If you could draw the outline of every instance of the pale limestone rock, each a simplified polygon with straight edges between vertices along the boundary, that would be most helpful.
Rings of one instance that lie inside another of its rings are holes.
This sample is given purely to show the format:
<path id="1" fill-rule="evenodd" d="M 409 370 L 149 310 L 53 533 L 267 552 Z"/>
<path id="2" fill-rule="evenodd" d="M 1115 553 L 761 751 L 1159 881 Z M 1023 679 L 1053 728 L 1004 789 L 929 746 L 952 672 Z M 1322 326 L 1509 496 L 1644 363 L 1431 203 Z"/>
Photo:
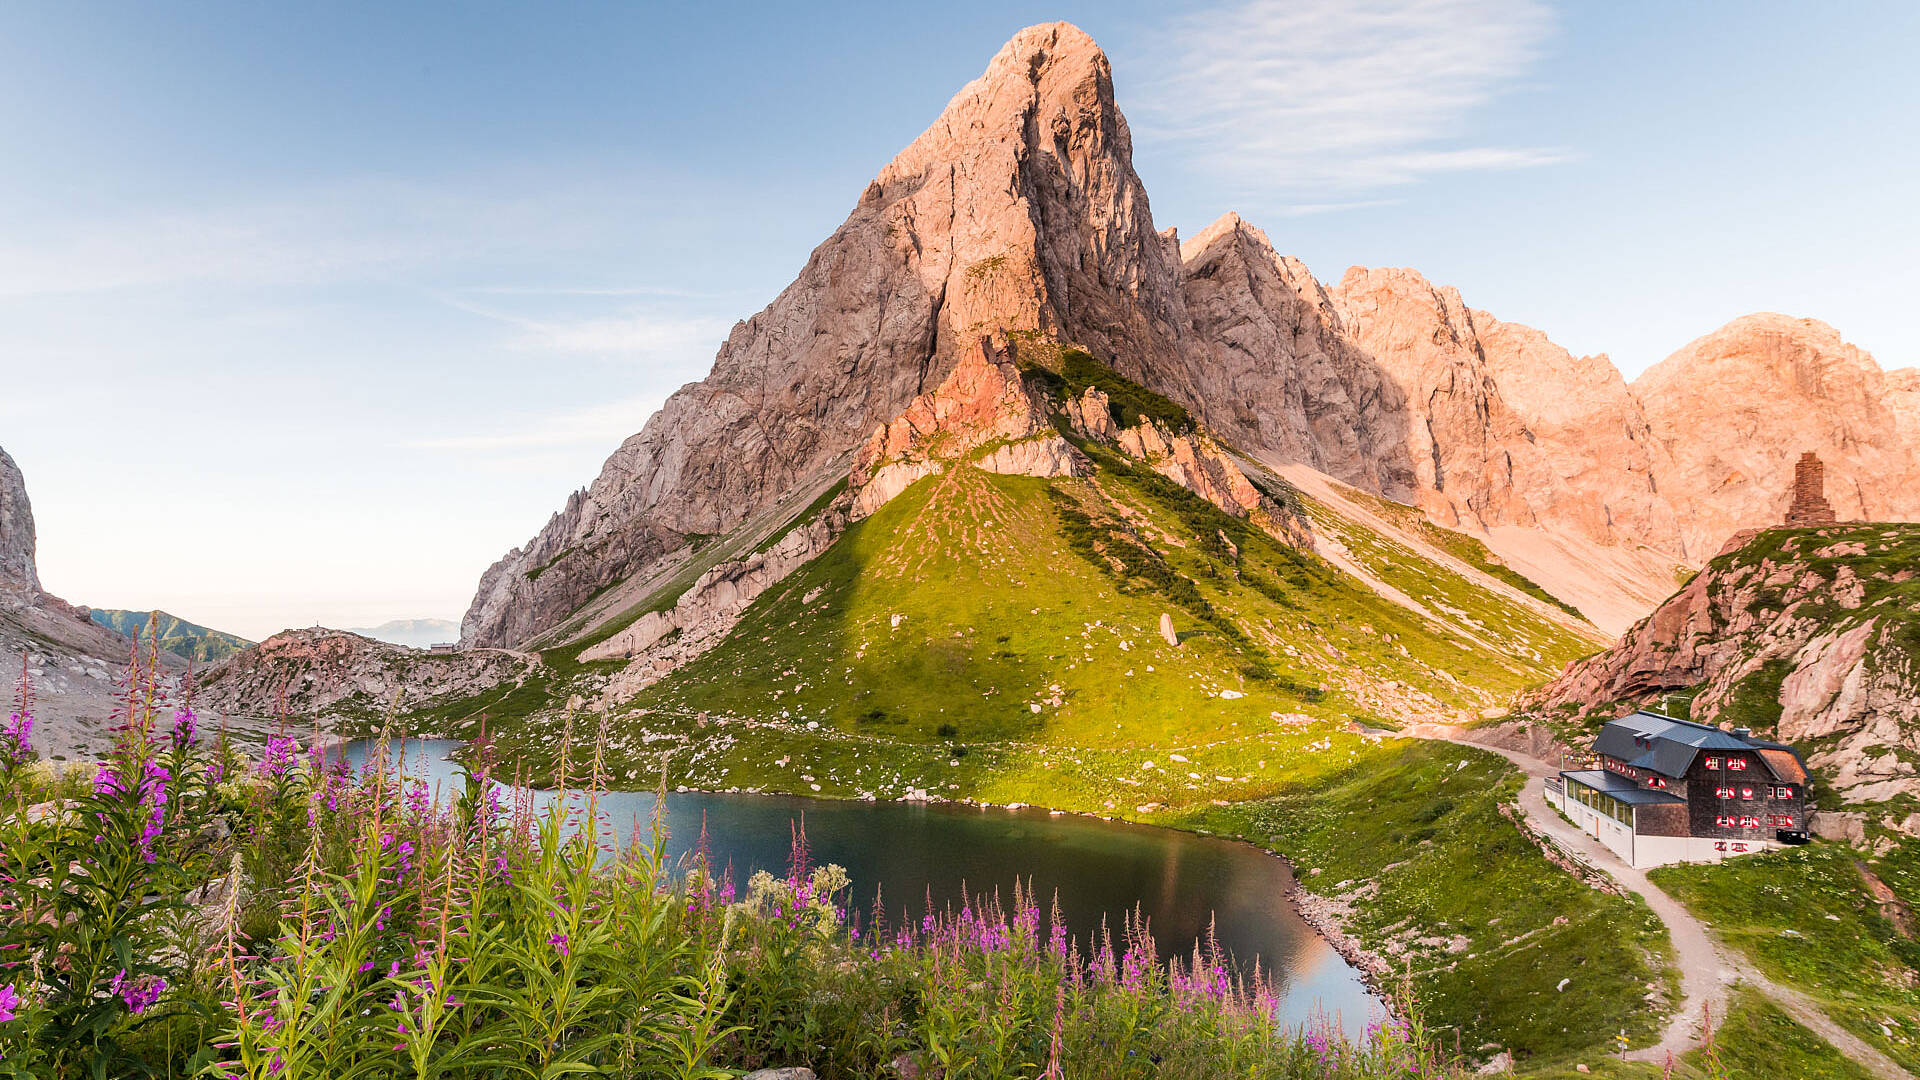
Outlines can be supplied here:
<path id="1" fill-rule="evenodd" d="M 1536 525 L 1537 516 L 1516 485 L 1516 471 L 1526 474 L 1530 442 L 1523 420 L 1507 405 L 1487 367 L 1471 313 L 1455 288 L 1433 286 L 1413 270 L 1351 268 L 1330 294 L 1348 337 L 1371 356 L 1409 404 L 1411 422 L 1404 428 L 1404 450 L 1414 472 L 1414 502 L 1443 526 Z"/>
<path id="2" fill-rule="evenodd" d="M 1194 408 L 1214 431 L 1232 442 L 1284 461 L 1305 463 L 1340 480 L 1408 502 L 1416 484 L 1407 443 L 1407 396 L 1379 364 L 1347 336 L 1331 297 L 1299 260 L 1278 255 L 1264 233 L 1230 212 L 1181 245 L 1183 299 L 1189 322 L 1189 351 L 1198 398 Z"/>
<path id="3" fill-rule="evenodd" d="M 1119 437 L 1119 429 L 1111 413 L 1109 396 L 1096 387 L 1089 386 L 1080 397 L 1068 400 L 1065 409 L 1071 425 L 1081 437 L 1114 443 Z"/>
<path id="4" fill-rule="evenodd" d="M 461 627 L 467 644 L 513 644 L 556 625 L 598 589 L 644 570 L 688 543 L 688 533 L 723 534 L 797 487 L 830 474 L 872 429 L 941 381 L 980 326 L 1043 330 L 1093 349 L 1127 375 L 1178 388 L 1185 372 L 1171 360 L 1182 320 L 1175 264 L 1153 226 L 1145 192 L 1131 165 L 1131 134 L 1115 104 L 1108 60 L 1088 36 L 1066 23 L 1021 30 L 928 129 L 879 173 L 844 224 L 815 251 L 799 278 L 764 311 L 734 328 L 707 378 L 681 389 L 532 540 L 488 569 Z"/>
<path id="5" fill-rule="evenodd" d="M 10 455 L 0 448 L 0 599 L 11 593 L 23 598 L 40 593 L 36 564 L 36 529 L 22 474 Z"/>
<path id="6" fill-rule="evenodd" d="M 1920 424 L 1916 424 L 1916 375 L 1911 370 L 1885 374 L 1867 353 L 1845 342 L 1834 328 L 1815 320 L 1765 313 L 1742 317 L 1689 344 L 1641 375 L 1631 386 L 1674 464 L 1660 478 L 1660 488 L 1683 512 L 1683 536 L 1689 553 L 1710 551 L 1733 530 L 1779 523 L 1791 498 L 1794 465 L 1803 451 L 1815 452 L 1826 464 L 1826 495 L 1841 520 L 1913 520 L 1920 517 Z"/>
<path id="7" fill-rule="evenodd" d="M 581 660 L 638 658 L 614 678 L 608 692 L 616 699 L 627 697 L 721 642 L 754 600 L 825 550 L 836 540 L 847 524 L 851 497 L 843 494 L 812 519 L 794 528 L 769 548 L 710 568 L 666 611 L 650 612 L 619 633 L 581 652 Z"/>
<path id="8" fill-rule="evenodd" d="M 1001 444 L 971 464 L 990 473 L 1048 478 L 1085 475 L 1088 467 L 1084 457 L 1059 435 L 1043 435 L 1018 442 Z"/>
<path id="9" fill-rule="evenodd" d="M 963 462 L 990 472 L 1050 477 L 1086 475 L 1090 463 L 1053 430 L 1047 400 L 1027 386 L 1013 357 L 1012 347 L 1003 339 L 978 338 L 939 387 L 914 399 L 899 416 L 879 426 L 856 456 L 849 478 L 854 520 L 865 518 L 919 479 L 942 472 L 950 462 Z"/>
<path id="10" fill-rule="evenodd" d="M 343 631 L 316 628 L 284 631 L 231 656 L 205 673 L 195 690 L 195 703 L 228 715 L 260 717 L 276 715 L 283 707 L 288 716 L 318 717 L 343 704 L 382 710 L 392 706 L 403 712 L 481 693 L 522 678 L 539 664 L 535 657 L 490 648 L 456 653 L 433 653 L 394 645 Z"/>

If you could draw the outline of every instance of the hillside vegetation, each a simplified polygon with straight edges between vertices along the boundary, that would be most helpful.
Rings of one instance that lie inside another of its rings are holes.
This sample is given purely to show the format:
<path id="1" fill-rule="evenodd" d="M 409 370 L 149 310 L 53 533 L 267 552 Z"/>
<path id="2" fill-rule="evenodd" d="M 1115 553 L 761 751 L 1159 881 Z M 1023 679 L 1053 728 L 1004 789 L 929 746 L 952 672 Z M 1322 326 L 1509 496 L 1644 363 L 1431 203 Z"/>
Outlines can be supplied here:
<path id="1" fill-rule="evenodd" d="M 220 661 L 255 643 L 238 636 L 191 623 L 161 611 L 152 612 L 95 608 L 88 613 L 94 622 L 132 638 L 147 639 L 150 633 L 156 634 L 159 647 L 176 655 L 204 664 Z"/>

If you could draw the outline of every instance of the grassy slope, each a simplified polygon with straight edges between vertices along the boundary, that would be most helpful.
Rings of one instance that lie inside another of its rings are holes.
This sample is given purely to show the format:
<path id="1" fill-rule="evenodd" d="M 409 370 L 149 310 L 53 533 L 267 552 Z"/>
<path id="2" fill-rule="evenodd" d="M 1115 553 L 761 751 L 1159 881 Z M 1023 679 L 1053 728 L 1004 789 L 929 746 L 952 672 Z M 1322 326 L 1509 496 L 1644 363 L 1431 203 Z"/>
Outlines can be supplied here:
<path id="1" fill-rule="evenodd" d="M 1416 509 L 1354 488 L 1349 497 L 1363 501 L 1388 520 L 1473 567 L 1527 594 L 1544 601 L 1576 617 L 1585 618 L 1576 608 L 1554 596 L 1544 588 L 1508 566 L 1481 541 L 1473 536 L 1437 525 Z"/>
<path id="2" fill-rule="evenodd" d="M 1604 1044 L 1622 1028 L 1640 1045 L 1656 1037 L 1662 1013 L 1643 1004 L 1653 985 L 1669 1001 L 1677 989 L 1665 978 L 1667 944 L 1663 926 L 1641 903 L 1595 891 L 1552 865 L 1499 811 L 1520 780 L 1500 757 L 1438 743 L 1387 744 L 1336 770 L 1287 785 L 1270 799 L 1207 810 L 1191 819 L 1214 830 L 1244 836 L 1289 854 L 1310 889 L 1355 899 L 1347 928 L 1369 946 L 1406 965 L 1433 1022 L 1466 1031 L 1469 1047 L 1492 1042 L 1535 1064 L 1551 1063 Z"/>
<path id="3" fill-rule="evenodd" d="M 1883 913 L 1853 865 L 1857 857 L 1909 904 L 1920 903 L 1920 842 L 1910 841 L 1880 858 L 1869 858 L 1840 845 L 1823 843 L 1711 865 L 1672 866 L 1654 870 L 1650 877 L 1709 923 L 1723 939 L 1747 955 L 1770 977 L 1814 995 L 1832 1018 L 1913 1070 L 1920 1065 L 1920 944 L 1902 935 Z"/>
<path id="4" fill-rule="evenodd" d="M 1552 867 L 1493 807 L 1511 781 L 1504 761 L 1468 750 L 1365 740 L 1344 730 L 1352 715 L 1377 721 L 1360 698 L 1387 680 L 1464 710 L 1535 681 L 1587 645 L 1551 622 L 1466 593 L 1467 582 L 1403 548 L 1395 553 L 1412 586 L 1477 618 L 1493 648 L 1424 621 L 1311 556 L 1302 555 L 1154 478 L 1108 458 L 1093 480 L 1050 482 L 960 469 L 914 486 L 754 605 L 725 643 L 645 692 L 610 724 L 609 761 L 617 782 L 649 783 L 664 766 L 673 784 L 894 798 L 916 787 L 948 796 L 1037 803 L 1250 836 L 1334 865 L 1341 828 L 1364 832 L 1368 875 L 1393 861 L 1409 864 L 1383 876 L 1379 909 L 1448 929 L 1469 926 L 1471 902 L 1503 907 L 1502 924 L 1469 932 L 1487 951 L 1451 970 L 1416 963 L 1416 988 L 1469 1037 L 1554 1056 L 1639 1021 L 1653 944 L 1632 904 L 1588 890 Z M 559 725 L 547 716 L 508 734 L 502 749 L 539 767 L 551 762 Z M 1435 905 L 1447 879 L 1493 863 L 1482 893 Z M 1560 969 L 1614 972 L 1555 992 Z M 1181 642 L 1171 647 L 1157 633 L 1161 613 L 1171 614 Z M 1468 983 L 1483 977 L 1511 988 L 1491 1000 Z M 1246 808 L 1216 810 L 1216 800 L 1265 800 Z M 1530 931 L 1525 943 L 1501 950 L 1496 940 Z M 1268 819 L 1276 813 L 1304 823 L 1294 832 Z M 1311 822 L 1285 808 L 1320 805 Z M 1541 1029 L 1542 1009 L 1569 1022 Z"/>
<path id="5" fill-rule="evenodd" d="M 1762 531 L 1741 548 L 1713 559 L 1703 571 L 1719 578 L 1710 588 L 1723 590 L 1728 573 L 1762 564 L 1789 565 L 1832 584 L 1845 568 L 1861 583 L 1861 602 L 1843 607 L 1835 593 L 1817 589 L 1794 605 L 1793 616 L 1819 624 L 1821 634 L 1843 631 L 1869 618 L 1887 619 L 1895 628 L 1891 648 L 1881 650 L 1879 663 L 1903 663 L 1908 671 L 1920 664 L 1920 581 L 1909 575 L 1920 562 L 1920 525 L 1909 523 L 1860 523 L 1817 529 L 1779 528 Z M 1763 733 L 1774 731 L 1782 714 L 1781 685 L 1793 665 L 1780 658 L 1761 665 L 1734 685 L 1715 721 L 1725 726 L 1746 726 Z M 1584 710 L 1564 706 L 1556 716 L 1542 716 L 1572 742 L 1589 735 L 1626 705 L 1648 705 L 1681 716 L 1703 687 L 1696 686 L 1644 699 L 1588 703 Z M 1785 609 L 1786 588 L 1761 589 L 1748 608 L 1765 628 Z M 1883 809 L 1897 818 L 1920 808 L 1920 803 L 1909 799 Z M 1856 543 L 1860 554 L 1816 554 Z M 1887 752 L 1908 755 L 1912 763 L 1920 766 L 1920 756 L 1897 746 Z M 1815 781 L 1815 793 L 1822 805 L 1833 805 Z M 1757 651 L 1766 635 L 1754 634 L 1748 648 Z M 1799 746 L 1805 754 L 1821 747 L 1817 740 Z"/>
<path id="6" fill-rule="evenodd" d="M 177 655 L 203 663 L 216 662 L 244 649 L 253 643 L 241 637 L 187 622 L 167 613 L 110 609 L 93 609 L 89 613 L 92 621 L 130 637 L 143 637 L 147 634 L 149 621 L 155 613 L 160 647 Z"/>

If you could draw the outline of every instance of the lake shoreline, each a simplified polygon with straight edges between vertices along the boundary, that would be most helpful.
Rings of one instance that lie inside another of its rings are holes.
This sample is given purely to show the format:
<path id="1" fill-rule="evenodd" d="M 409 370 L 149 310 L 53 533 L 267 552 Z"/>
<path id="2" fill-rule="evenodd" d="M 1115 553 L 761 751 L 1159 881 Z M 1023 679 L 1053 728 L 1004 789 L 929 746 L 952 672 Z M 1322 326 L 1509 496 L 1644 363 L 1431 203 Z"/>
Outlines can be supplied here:
<path id="1" fill-rule="evenodd" d="M 1015 812 L 1032 811 L 1166 831 L 1244 846 L 1284 865 L 1289 883 L 1282 896 L 1291 911 L 1355 973 L 1373 1003 L 1390 1018 L 1399 1018 L 1391 986 L 1392 966 L 1383 954 L 1366 947 L 1347 927 L 1348 905 L 1305 888 L 1296 864 L 1287 854 L 1239 836 L 1224 835 L 1207 829 L 1135 820 L 1114 814 L 1022 802 L 1002 803 L 965 797 L 953 798 L 916 789 L 906 796 L 849 795 L 742 788 L 708 788 L 682 784 L 669 788 L 663 784 L 649 788 L 608 786 L 607 790 L 635 794 L 671 794 L 789 799 L 827 803 L 937 805 Z M 408 735 L 392 742 L 465 741 L 432 733 Z M 364 737 L 335 738 L 326 750 L 358 741 L 375 741 Z M 559 789 L 526 784 L 530 790 L 550 793 Z"/>

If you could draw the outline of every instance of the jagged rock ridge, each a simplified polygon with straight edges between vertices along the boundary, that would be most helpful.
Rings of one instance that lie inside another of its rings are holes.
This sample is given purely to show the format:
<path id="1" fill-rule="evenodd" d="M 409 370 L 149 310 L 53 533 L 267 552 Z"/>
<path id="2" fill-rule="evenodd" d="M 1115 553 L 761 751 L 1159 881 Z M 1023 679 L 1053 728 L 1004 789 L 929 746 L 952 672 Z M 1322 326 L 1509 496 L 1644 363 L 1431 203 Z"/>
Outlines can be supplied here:
<path id="1" fill-rule="evenodd" d="M 870 432 L 943 383 L 972 338 L 989 331 L 1031 332 L 1084 347 L 1115 370 L 1184 405 L 1224 444 L 1272 468 L 1301 463 L 1362 489 L 1417 506 L 1442 525 L 1474 533 L 1505 560 L 1618 632 L 1670 590 L 1676 568 L 1698 566 L 1729 532 L 1777 519 L 1779 481 L 1805 449 L 1829 460 L 1841 515 L 1920 516 L 1920 372 L 1885 372 L 1823 324 L 1771 315 L 1736 320 L 1629 384 L 1605 356 L 1576 357 L 1533 328 L 1501 321 L 1412 271 L 1355 269 L 1328 287 L 1232 213 L 1182 245 L 1172 231 L 1156 232 L 1104 54 L 1077 28 L 1054 23 L 1021 31 L 923 134 L 878 174 L 847 219 L 771 306 L 734 329 L 707 379 L 682 388 L 535 537 L 488 569 L 461 629 L 467 644 L 519 644 L 549 632 L 614 583 L 657 577 L 707 535 L 723 534 L 845 468 Z"/>

